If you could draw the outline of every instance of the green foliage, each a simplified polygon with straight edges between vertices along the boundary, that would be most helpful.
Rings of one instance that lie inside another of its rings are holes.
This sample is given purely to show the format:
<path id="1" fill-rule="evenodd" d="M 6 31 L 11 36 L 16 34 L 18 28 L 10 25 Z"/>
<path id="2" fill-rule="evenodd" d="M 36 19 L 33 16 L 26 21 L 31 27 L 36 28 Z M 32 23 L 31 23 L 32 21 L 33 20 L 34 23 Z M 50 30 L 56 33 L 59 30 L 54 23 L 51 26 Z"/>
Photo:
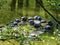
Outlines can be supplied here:
<path id="1" fill-rule="evenodd" d="M 52 9 L 60 10 L 60 4 L 59 0 L 50 0 L 46 1 L 50 4 L 51 7 L 52 5 Z"/>
<path id="2" fill-rule="evenodd" d="M 60 31 L 56 32 L 56 30 L 57 30 L 55 26 L 57 24 L 53 23 L 55 24 L 54 27 L 55 32 L 54 35 L 49 35 L 49 33 L 46 33 L 36 37 L 35 36 L 36 40 L 31 40 L 28 36 L 30 31 L 31 32 L 35 30 L 35 28 L 33 26 L 27 25 L 19 27 L 18 29 L 14 31 L 13 28 L 12 30 L 10 26 L 8 29 L 2 31 L 2 33 L 0 33 L 0 38 L 3 38 L 11 40 L 12 43 L 13 41 L 15 45 L 20 45 L 18 44 L 22 45 L 26 45 L 27 42 L 29 43 L 27 45 L 48 45 L 48 43 L 51 45 L 55 44 L 56 45 L 56 43 L 59 43 L 57 45 L 59 45 L 60 39 L 60 37 L 56 35 L 60 35 L 60 34 L 57 33 Z M 41 8 L 40 9 L 38 12 L 34 10 L 37 8 L 35 8 L 36 4 L 35 6 L 35 0 L 29 0 L 29 7 L 26 11 L 25 3 L 25 1 L 23 5 L 24 5 L 22 9 L 18 9 L 18 1 L 17 3 L 15 8 L 17 8 L 13 11 L 11 11 L 11 9 L 10 5 L 12 0 L 0 0 L 0 24 L 3 25 L 4 25 L 11 22 L 12 20 L 13 22 L 16 18 L 20 18 L 22 16 L 26 16 L 27 13 L 27 17 L 31 16 L 35 16 L 37 14 L 41 16 L 45 19 L 48 20 L 48 19 L 52 20 L 54 19 L 50 18 L 50 16 L 47 17 L 49 18 L 45 18 L 48 16 L 45 17 L 45 15 L 47 15 L 49 14 L 45 14 L 47 13 Z M 48 0 L 43 0 L 43 4 L 47 9 L 56 9 L 58 12 L 60 9 L 60 4 L 59 0 L 52 0 L 46 1 Z M 0 40 L 0 45 L 13 45 L 9 43 L 8 40 L 4 42 Z M 27 37 L 25 37 L 22 33 L 23 29 L 24 30 L 27 32 Z M 18 35 L 19 36 L 15 36 L 16 32 Z M 55 13 L 54 13 L 52 14 L 57 14 Z M 12 34 L 13 32 L 14 34 L 14 35 Z M 13 38 L 13 40 L 10 39 Z M 60 18 L 60 13 L 59 16 Z M 51 10 L 49 10 L 49 11 L 50 11 Z M 53 10 L 52 11 L 53 13 Z M 55 15 L 54 16 L 55 18 Z M 58 39 L 57 40 L 57 38 L 58 38 Z M 15 40 L 15 41 L 14 42 L 14 40 Z M 17 42 L 16 43 L 16 41 L 17 41 Z M 2 43 L 4 44 L 1 44 Z"/>
<path id="3" fill-rule="evenodd" d="M 46 19 L 45 14 L 46 16 L 45 12 L 46 13 L 41 7 L 39 11 L 34 10 L 37 9 L 35 8 L 36 4 L 35 6 L 36 3 L 35 0 L 29 0 L 29 8 L 28 9 L 24 6 L 26 5 L 25 2 L 27 1 L 23 1 L 23 9 L 18 9 L 18 2 L 16 2 L 16 6 L 15 9 L 16 7 L 15 11 L 11 11 L 11 6 L 10 8 L 12 0 L 0 0 L 0 18 L 1 22 L 0 20 L 1 25 L 4 24 L 2 25 L 9 23 L 11 21 L 15 20 L 16 18 L 20 18 L 22 16 L 30 16 L 39 15 L 43 17 L 45 19 Z M 60 4 L 58 0 L 56 1 L 57 0 L 52 0 L 48 2 L 46 0 L 42 1 L 44 2 L 43 5 L 48 9 L 54 8 L 55 9 L 59 10 L 60 8 L 60 6 L 57 6 Z M 51 5 L 48 4 L 52 4 L 53 3 L 57 3 L 56 4 L 55 6 Z M 17 1 L 18 0 L 16 0 L 16 1 Z M 58 7 L 58 8 L 57 9 L 57 7 Z M 48 14 L 47 13 L 47 15 L 48 15 Z M 59 13 L 59 15 L 60 15 L 60 14 Z M 49 18 L 50 20 L 50 17 Z M 51 18 L 51 20 L 52 20 L 52 19 Z M 51 3 L 50 3 L 50 2 L 51 2 Z"/>
<path id="4" fill-rule="evenodd" d="M 25 35 L 22 33 L 24 29 L 26 32 L 32 32 L 33 30 L 35 30 L 34 26 L 33 28 L 30 25 L 25 25 L 25 26 L 19 26 L 19 28 L 17 28 L 17 30 L 13 30 L 13 29 L 9 28 L 8 29 L 2 31 L 2 34 L 0 34 L 0 39 L 8 39 L 4 41 L 8 41 L 4 43 L 3 41 L 3 44 L 5 44 L 6 45 L 8 42 L 9 41 L 9 45 L 12 45 L 12 44 L 19 45 L 20 44 L 20 45 L 27 45 L 28 44 L 28 45 L 37 45 L 42 43 L 43 45 L 51 44 L 51 45 L 56 44 L 58 43 L 59 44 L 59 41 L 58 40 L 60 40 L 60 38 L 59 37 L 57 37 L 57 35 L 55 36 L 54 35 L 49 35 L 49 33 L 45 33 L 39 36 L 36 36 L 35 39 L 34 38 L 32 39 L 29 37 L 29 33 L 27 33 L 28 35 Z M 19 36 L 13 35 L 13 32 L 14 34 L 18 34 Z M 16 41 L 18 42 L 16 43 Z M 11 42 L 12 44 L 10 44 Z M 31 30 L 31 29 L 33 29 Z M 14 39 L 12 40 L 12 39 Z M 56 39 L 58 39 L 56 40 Z M 16 40 L 14 41 L 14 40 Z M 12 41 L 10 42 L 10 41 Z M 0 43 L 0 44 L 2 44 Z M 18 44 L 18 43 L 20 43 Z M 54 43 L 52 44 L 52 43 Z M 30 28 L 31 28 L 31 29 Z M 57 33 L 56 33 L 57 34 Z M 0 40 L 1 41 L 1 40 Z"/>

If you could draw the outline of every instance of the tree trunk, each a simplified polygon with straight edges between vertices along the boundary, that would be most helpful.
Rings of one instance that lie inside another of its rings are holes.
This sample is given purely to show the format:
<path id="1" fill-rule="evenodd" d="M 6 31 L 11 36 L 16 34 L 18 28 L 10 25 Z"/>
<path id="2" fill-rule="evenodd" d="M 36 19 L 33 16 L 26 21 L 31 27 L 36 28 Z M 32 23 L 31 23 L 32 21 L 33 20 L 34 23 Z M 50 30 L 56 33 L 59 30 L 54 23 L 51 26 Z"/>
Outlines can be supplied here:
<path id="1" fill-rule="evenodd" d="M 11 5 L 11 11 L 15 10 L 16 4 L 16 0 L 12 0 Z"/>
<path id="2" fill-rule="evenodd" d="M 28 7 L 29 5 L 29 0 L 26 0 L 26 5 L 24 6 Z"/>
<path id="3" fill-rule="evenodd" d="M 40 9 L 40 4 L 37 2 L 40 0 L 36 0 L 36 11 L 39 11 Z"/>
<path id="4" fill-rule="evenodd" d="M 18 0 L 18 6 L 19 10 L 21 8 L 23 8 L 23 0 Z"/>
<path id="5" fill-rule="evenodd" d="M 40 0 L 35 0 L 36 2 L 36 6 L 35 11 L 36 9 L 37 14 L 39 14 L 40 8 L 40 2 L 43 6 L 43 2 Z"/>

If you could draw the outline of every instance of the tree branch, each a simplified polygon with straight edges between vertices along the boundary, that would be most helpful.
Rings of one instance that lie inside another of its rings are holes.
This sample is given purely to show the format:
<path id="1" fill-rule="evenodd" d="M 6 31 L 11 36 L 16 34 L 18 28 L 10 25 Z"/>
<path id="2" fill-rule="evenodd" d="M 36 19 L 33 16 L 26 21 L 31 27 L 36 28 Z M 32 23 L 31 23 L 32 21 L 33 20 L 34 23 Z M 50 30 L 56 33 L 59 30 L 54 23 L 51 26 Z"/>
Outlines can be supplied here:
<path id="1" fill-rule="evenodd" d="M 43 11 L 47 12 L 58 24 L 60 24 L 60 21 L 57 20 L 46 8 L 40 3 L 39 2 L 40 6 L 45 10 Z M 40 0 L 41 2 L 43 1 L 41 0 Z"/>

